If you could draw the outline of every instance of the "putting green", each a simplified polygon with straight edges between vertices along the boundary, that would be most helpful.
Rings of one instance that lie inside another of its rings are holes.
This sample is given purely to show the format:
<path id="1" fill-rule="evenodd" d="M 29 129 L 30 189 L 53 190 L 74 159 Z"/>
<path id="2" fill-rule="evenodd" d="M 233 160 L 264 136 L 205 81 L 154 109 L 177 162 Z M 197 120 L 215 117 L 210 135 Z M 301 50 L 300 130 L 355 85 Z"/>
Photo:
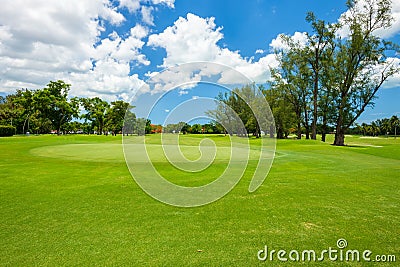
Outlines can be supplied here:
<path id="1" fill-rule="evenodd" d="M 36 156 L 54 158 L 60 158 L 68 160 L 88 161 L 105 162 L 123 162 L 124 160 L 123 152 L 121 144 L 65 144 L 67 145 L 46 146 L 35 148 L 30 150 L 30 153 Z"/>
<path id="2" fill-rule="evenodd" d="M 72 144 L 38 147 L 30 150 L 30 153 L 35 156 L 53 158 L 61 158 L 66 160 L 104 162 L 124 162 L 123 144 L 110 144 L 104 143 L 102 144 Z M 170 145 L 146 144 L 146 148 L 152 162 L 167 162 L 164 152 L 165 148 Z M 201 161 L 202 159 L 200 150 L 198 146 L 179 145 L 180 151 L 187 160 L 192 161 Z M 235 152 L 240 154 L 239 160 L 246 160 L 248 154 L 249 156 L 249 160 L 259 160 L 260 149 L 250 149 L 249 154 L 245 147 L 240 148 L 235 148 Z M 231 148 L 218 146 L 216 149 L 215 161 L 229 161 L 231 154 Z M 135 152 L 140 150 L 138 149 L 141 144 L 130 144 L 125 146 L 125 150 L 129 152 L 129 157 L 134 157 L 135 161 L 139 163 L 145 160 L 141 154 Z M 274 155 L 272 151 L 267 151 L 263 153 L 264 157 L 269 158 L 273 157 Z M 203 152 L 213 151 L 215 147 L 208 147 L 203 147 Z M 182 157 L 176 157 L 173 155 L 169 155 L 169 157 L 175 160 Z M 208 161 L 210 160 L 209 157 L 203 157 Z M 275 156 L 283 156 L 279 154 Z"/>

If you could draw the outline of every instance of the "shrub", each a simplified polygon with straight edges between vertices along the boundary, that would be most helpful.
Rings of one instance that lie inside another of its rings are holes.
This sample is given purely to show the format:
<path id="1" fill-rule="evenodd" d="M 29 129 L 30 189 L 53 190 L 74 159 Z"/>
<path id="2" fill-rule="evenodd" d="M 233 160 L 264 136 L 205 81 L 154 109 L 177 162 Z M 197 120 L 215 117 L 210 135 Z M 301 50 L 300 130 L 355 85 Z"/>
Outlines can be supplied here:
<path id="1" fill-rule="evenodd" d="M 16 128 L 14 126 L 6 125 L 0 125 L 0 137 L 7 136 L 13 136 L 15 134 Z"/>

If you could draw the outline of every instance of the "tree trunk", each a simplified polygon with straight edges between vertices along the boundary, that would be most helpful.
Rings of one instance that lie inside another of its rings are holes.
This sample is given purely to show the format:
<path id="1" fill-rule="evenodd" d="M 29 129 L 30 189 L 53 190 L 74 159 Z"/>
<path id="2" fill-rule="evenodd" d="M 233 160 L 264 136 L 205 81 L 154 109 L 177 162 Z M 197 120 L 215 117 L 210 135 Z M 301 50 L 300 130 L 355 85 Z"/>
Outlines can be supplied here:
<path id="1" fill-rule="evenodd" d="M 284 139 L 284 133 L 282 129 L 282 128 L 279 127 L 277 130 L 277 138 L 280 139 Z"/>
<path id="2" fill-rule="evenodd" d="M 344 146 L 344 143 L 345 135 L 343 131 L 339 131 L 341 132 L 336 132 L 335 134 L 335 138 L 334 145 L 339 146 Z"/>
<path id="3" fill-rule="evenodd" d="M 309 120 L 308 115 L 306 104 L 305 103 L 304 110 L 304 123 L 306 134 L 306 140 L 309 140 L 310 138 Z"/>
<path id="4" fill-rule="evenodd" d="M 339 146 L 344 146 L 345 133 L 345 129 L 343 127 L 343 119 L 340 113 L 339 112 L 339 116 L 336 127 L 336 131 L 335 136 L 334 145 Z"/>
<path id="5" fill-rule="evenodd" d="M 273 125 L 270 125 L 269 136 L 270 138 L 274 138 L 274 134 L 276 134 L 274 132 L 275 130 Z"/>
<path id="6" fill-rule="evenodd" d="M 297 125 L 297 139 L 299 139 L 300 140 L 302 136 L 301 127 L 301 125 L 300 120 Z"/>
<path id="7" fill-rule="evenodd" d="M 327 128 L 327 124 L 326 113 L 324 113 L 323 120 L 322 130 L 322 134 L 321 141 L 324 142 L 326 141 Z"/>
<path id="8" fill-rule="evenodd" d="M 257 123 L 256 128 L 255 134 L 256 138 L 260 138 L 261 136 L 261 131 Z"/>
<path id="9" fill-rule="evenodd" d="M 25 128 L 27 121 L 27 117 L 24 121 L 23 128 L 23 132 L 21 133 L 25 134 Z"/>
<path id="10" fill-rule="evenodd" d="M 320 50 L 316 49 L 316 60 L 315 75 L 314 80 L 313 99 L 313 113 L 312 132 L 311 139 L 316 140 L 317 127 L 318 111 L 318 92 L 319 72 L 318 67 L 319 63 L 319 59 L 318 55 L 319 51 Z"/>
<path id="11" fill-rule="evenodd" d="M 322 134 L 321 140 L 322 142 L 326 142 L 326 134 L 324 131 Z"/>

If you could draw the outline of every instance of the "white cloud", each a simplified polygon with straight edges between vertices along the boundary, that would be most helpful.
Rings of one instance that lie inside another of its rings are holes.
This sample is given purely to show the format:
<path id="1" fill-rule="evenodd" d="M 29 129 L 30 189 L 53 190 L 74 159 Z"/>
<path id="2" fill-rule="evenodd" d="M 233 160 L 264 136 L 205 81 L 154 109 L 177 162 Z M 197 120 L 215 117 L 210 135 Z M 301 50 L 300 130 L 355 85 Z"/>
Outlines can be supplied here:
<path id="1" fill-rule="evenodd" d="M 264 54 L 265 52 L 265 50 L 261 49 L 257 49 L 255 52 L 255 54 Z"/>
<path id="2" fill-rule="evenodd" d="M 140 0 L 119 0 L 119 7 L 122 8 L 126 8 L 132 13 L 136 12 L 140 7 Z"/>
<path id="3" fill-rule="evenodd" d="M 119 62 L 125 63 L 129 63 L 131 61 L 135 61 L 140 64 L 147 65 L 151 63 L 146 59 L 145 55 L 141 54 L 140 50 L 145 43 L 141 39 L 147 35 L 148 30 L 141 25 L 137 25 L 131 29 L 130 34 L 126 39 L 122 39 L 115 31 L 107 38 L 103 39 L 99 45 L 94 49 L 92 57 L 96 60 L 100 60 L 109 57 L 114 59 Z"/>
<path id="4" fill-rule="evenodd" d="M 149 46 L 161 47 L 165 48 L 168 57 L 164 58 L 163 66 L 166 67 L 181 63 L 193 61 L 211 61 L 219 51 L 220 49 L 216 44 L 223 36 L 221 32 L 222 28 L 220 27 L 216 28 L 213 17 L 204 19 L 190 13 L 185 18 L 180 17 L 177 21 L 175 21 L 173 26 L 167 27 L 162 33 L 150 35 L 148 43 Z"/>
<path id="5" fill-rule="evenodd" d="M 154 18 L 152 14 L 152 12 L 154 9 L 154 8 L 150 6 L 151 7 L 142 6 L 141 9 L 141 13 L 143 22 L 149 25 L 155 26 L 154 25 Z"/>
<path id="6" fill-rule="evenodd" d="M 101 40 L 100 36 L 105 30 L 105 25 L 110 24 L 116 26 L 126 22 L 124 15 L 120 12 L 121 8 L 127 9 L 131 12 L 139 12 L 141 8 L 141 0 L 120 0 L 115 4 L 108 0 L 92 1 L 71 0 L 67 1 L 25 0 L 12 0 L 4 4 L 0 10 L 0 89 L 9 92 L 13 92 L 19 88 L 42 88 L 51 80 L 62 79 L 72 84 L 71 94 L 83 96 L 90 96 L 121 97 L 126 98 L 132 90 L 144 84 L 138 76 L 131 74 L 131 67 L 137 65 L 150 65 L 149 61 L 141 51 L 144 44 L 143 40 L 148 34 L 149 30 L 145 27 L 138 24 L 127 33 L 119 35 L 115 32 L 111 33 L 108 37 Z M 148 12 L 142 17 L 150 26 L 153 8 L 147 7 Z M 155 4 L 173 7 L 174 1 L 159 1 Z M 146 85 L 141 88 L 146 91 Z"/>
<path id="7" fill-rule="evenodd" d="M 152 0 L 152 3 L 156 5 L 159 4 L 163 4 L 169 7 L 170 8 L 174 8 L 174 4 L 175 0 Z"/>
<path id="8" fill-rule="evenodd" d="M 215 18 L 202 18 L 194 14 L 188 13 L 185 19 L 181 17 L 171 26 L 165 29 L 162 33 L 150 35 L 147 45 L 155 47 L 161 47 L 165 49 L 167 54 L 163 61 L 163 67 L 168 67 L 189 62 L 199 62 L 206 61 L 224 64 L 241 72 L 257 82 L 265 82 L 269 77 L 269 65 L 274 63 L 274 57 L 267 55 L 256 62 L 251 59 L 243 58 L 238 51 L 232 51 L 227 48 L 221 48 L 218 42 L 223 39 L 222 27 L 218 27 L 215 23 Z M 219 81 L 225 83 L 234 82 L 232 75 L 225 74 L 224 78 Z"/>
<path id="9" fill-rule="evenodd" d="M 188 91 L 184 90 L 180 90 L 179 93 L 180 96 L 188 94 Z"/>
<path id="10" fill-rule="evenodd" d="M 276 37 L 276 38 L 272 40 L 270 44 L 270 48 L 273 50 L 285 50 L 289 49 L 289 46 L 284 42 L 283 37 L 286 35 L 281 34 Z M 293 41 L 301 46 L 305 46 L 307 43 L 307 36 L 306 32 L 295 32 L 291 37 Z"/>
<path id="11" fill-rule="evenodd" d="M 36 1 L 14 0 L 3 6 L 0 10 L 0 50 L 0 88 L 12 93 L 17 88 L 25 87 L 34 89 L 43 87 L 51 80 L 63 79 L 71 83 L 72 87 L 71 93 L 78 95 L 122 95 L 133 87 L 142 83 L 136 75 L 130 75 L 130 68 L 129 63 L 149 65 L 149 61 L 140 51 L 144 43 L 141 39 L 148 35 L 148 30 L 140 25 L 134 26 L 124 40 L 114 32 L 108 38 L 101 40 L 97 47 L 92 46 L 98 41 L 100 34 L 104 29 L 100 18 L 112 24 L 121 24 L 126 19 L 107 1 L 82 1 L 78 0 L 64 1 Z"/>

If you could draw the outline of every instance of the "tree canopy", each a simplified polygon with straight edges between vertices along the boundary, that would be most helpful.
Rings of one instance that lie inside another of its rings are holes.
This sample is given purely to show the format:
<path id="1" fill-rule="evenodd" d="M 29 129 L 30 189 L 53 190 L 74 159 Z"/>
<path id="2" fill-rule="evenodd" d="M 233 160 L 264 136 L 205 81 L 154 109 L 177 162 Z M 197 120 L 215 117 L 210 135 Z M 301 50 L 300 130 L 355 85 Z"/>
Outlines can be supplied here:
<path id="1" fill-rule="evenodd" d="M 271 70 L 272 78 L 270 90 L 278 92 L 269 94 L 278 99 L 268 99 L 273 103 L 272 107 L 278 126 L 287 128 L 294 124 L 297 129 L 298 138 L 301 138 L 301 128 L 305 127 L 307 138 L 309 133 L 309 121 L 311 117 L 311 138 L 315 140 L 319 124 L 323 142 L 329 125 L 334 126 L 335 136 L 334 145 L 344 145 L 345 134 L 354 124 L 367 107 L 372 106 L 377 93 L 387 79 L 400 71 L 398 59 L 390 56 L 400 51 L 398 46 L 385 40 L 378 36 L 377 32 L 389 28 L 392 22 L 391 5 L 391 0 L 374 0 L 368 1 L 349 0 L 347 4 L 348 10 L 338 23 L 329 24 L 322 20 L 318 20 L 312 12 L 308 13 L 306 18 L 311 24 L 314 33 L 308 33 L 306 43 L 296 42 L 290 35 L 281 37 L 287 47 L 275 51 L 280 66 Z M 284 118 L 285 123 L 280 121 L 282 117 L 279 112 L 288 104 L 295 115 L 295 119 L 292 124 L 289 117 Z"/>

